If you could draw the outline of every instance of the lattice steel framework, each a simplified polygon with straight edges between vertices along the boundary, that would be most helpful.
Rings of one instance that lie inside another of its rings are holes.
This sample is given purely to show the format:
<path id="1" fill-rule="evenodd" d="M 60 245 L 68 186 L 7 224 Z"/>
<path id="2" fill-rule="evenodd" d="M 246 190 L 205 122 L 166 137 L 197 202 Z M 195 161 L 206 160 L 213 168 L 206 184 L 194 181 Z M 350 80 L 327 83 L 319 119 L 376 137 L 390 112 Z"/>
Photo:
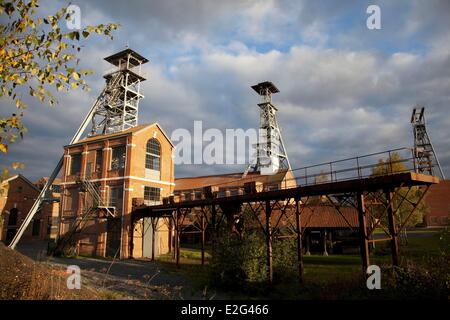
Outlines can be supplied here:
<path id="1" fill-rule="evenodd" d="M 280 169 L 290 169 L 290 165 L 282 137 L 280 128 L 277 120 L 276 113 L 278 110 L 272 103 L 272 94 L 279 92 L 278 88 L 271 82 L 267 81 L 253 86 L 252 87 L 262 98 L 262 102 L 257 105 L 260 107 L 260 125 L 259 140 L 256 146 L 256 153 L 255 162 L 249 165 L 243 176 L 245 176 L 249 171 L 260 172 L 260 174 L 274 174 Z"/>
<path id="2" fill-rule="evenodd" d="M 424 113 L 425 108 L 423 106 L 420 111 L 415 108 L 413 110 L 411 118 L 411 123 L 413 128 L 414 144 L 414 150 L 417 163 L 417 169 L 419 173 L 428 173 L 433 176 L 433 168 L 437 167 L 442 178 L 445 179 L 445 177 L 434 149 L 429 136 L 426 129 L 426 123 Z"/>
<path id="3" fill-rule="evenodd" d="M 141 74 L 141 65 L 149 61 L 131 49 L 127 49 L 106 58 L 104 59 L 116 67 L 105 75 L 106 83 L 105 88 L 99 98 L 92 119 L 92 129 L 90 135 L 103 134 L 118 132 L 134 127 L 138 124 L 138 111 L 139 101 L 144 97 L 140 92 L 140 83 L 146 79 Z"/>

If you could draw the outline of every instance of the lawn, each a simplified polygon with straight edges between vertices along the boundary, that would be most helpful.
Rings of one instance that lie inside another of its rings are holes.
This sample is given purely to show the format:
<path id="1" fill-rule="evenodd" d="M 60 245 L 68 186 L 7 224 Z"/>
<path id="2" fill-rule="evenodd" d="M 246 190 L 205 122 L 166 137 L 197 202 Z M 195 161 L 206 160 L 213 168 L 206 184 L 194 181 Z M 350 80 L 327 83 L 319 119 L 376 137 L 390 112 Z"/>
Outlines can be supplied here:
<path id="1" fill-rule="evenodd" d="M 241 291 L 228 294 L 235 299 L 244 298 L 293 299 L 338 298 L 343 295 L 351 297 L 352 292 L 344 292 L 362 283 L 361 257 L 357 255 L 331 255 L 325 256 L 317 254 L 304 257 L 304 283 L 300 287 L 295 276 L 289 281 L 276 281 L 269 291 L 251 293 Z M 209 246 L 206 251 L 207 265 L 201 266 L 201 250 L 190 244 L 189 248 L 180 248 L 180 267 L 176 268 L 172 254 L 157 258 L 166 264 L 175 272 L 181 272 L 191 279 L 193 286 L 197 291 L 209 287 L 208 278 L 209 272 L 208 261 L 211 251 Z M 424 232 L 425 236 L 417 235 L 409 236 L 406 244 L 401 244 L 400 250 L 401 264 L 407 260 L 423 261 L 424 257 L 437 255 L 439 251 L 439 232 Z M 391 255 L 388 243 L 377 243 L 371 254 L 371 264 L 376 264 L 383 267 L 391 266 Z"/>

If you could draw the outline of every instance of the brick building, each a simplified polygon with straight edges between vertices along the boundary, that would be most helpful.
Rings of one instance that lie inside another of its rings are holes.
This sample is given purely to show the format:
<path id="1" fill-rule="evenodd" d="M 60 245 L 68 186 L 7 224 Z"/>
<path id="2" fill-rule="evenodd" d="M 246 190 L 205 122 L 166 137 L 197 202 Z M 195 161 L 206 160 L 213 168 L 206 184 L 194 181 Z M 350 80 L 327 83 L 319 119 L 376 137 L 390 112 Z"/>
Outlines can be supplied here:
<path id="1" fill-rule="evenodd" d="M 47 193 L 41 206 L 43 223 L 45 224 L 46 235 L 45 239 L 50 239 L 54 240 L 58 237 L 59 217 L 60 205 L 61 179 L 56 178 L 53 182 Z M 35 184 L 39 190 L 42 190 L 49 177 L 41 177 Z"/>
<path id="2" fill-rule="evenodd" d="M 425 202 L 428 208 L 428 212 L 425 216 L 424 221 L 426 226 L 444 226 L 449 225 L 450 213 L 450 180 L 442 180 L 439 184 L 435 184 L 431 186 L 429 191 L 425 198 Z"/>
<path id="3" fill-rule="evenodd" d="M 43 178 L 34 184 L 22 175 L 20 174 L 5 180 L 1 183 L 0 206 L 0 210 L 2 218 L 0 221 L 0 240 L 8 244 L 12 240 L 18 229 L 28 213 L 39 194 L 42 187 L 42 182 L 47 178 Z M 58 181 L 56 180 L 41 207 L 26 230 L 22 238 L 24 241 L 56 239 L 58 223 L 57 222 L 59 210 L 59 200 Z"/>
<path id="4" fill-rule="evenodd" d="M 133 199 L 143 199 L 146 204 L 156 204 L 173 192 L 174 184 L 173 144 L 158 124 L 140 125 L 120 132 L 91 136 L 64 148 L 64 160 L 61 183 L 60 237 L 70 239 L 78 254 L 129 258 L 130 224 Z M 147 257 L 151 255 L 151 244 L 146 241 L 151 230 L 151 224 L 143 219 L 135 227 L 133 241 L 133 257 Z M 170 233 L 167 225 L 161 222 L 156 231 L 156 255 L 167 253 Z"/>
<path id="5" fill-rule="evenodd" d="M 6 243 L 10 242 L 16 234 L 17 230 L 39 194 L 39 189 L 31 182 L 23 176 L 19 174 L 1 182 L 1 191 L 0 206 L 3 225 L 1 229 L 1 240 Z M 44 233 L 44 226 L 42 222 L 42 215 L 40 211 L 35 217 L 30 225 L 26 230 L 23 236 L 24 239 L 36 238 L 42 236 Z"/>

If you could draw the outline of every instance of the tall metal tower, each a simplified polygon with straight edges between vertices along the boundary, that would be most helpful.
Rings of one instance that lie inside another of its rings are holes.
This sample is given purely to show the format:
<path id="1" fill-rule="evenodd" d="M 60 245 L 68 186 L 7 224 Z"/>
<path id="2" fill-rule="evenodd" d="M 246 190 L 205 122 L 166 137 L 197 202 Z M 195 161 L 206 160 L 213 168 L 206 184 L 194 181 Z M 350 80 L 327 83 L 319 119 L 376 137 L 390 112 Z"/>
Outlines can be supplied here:
<path id="1" fill-rule="evenodd" d="M 425 172 L 433 176 L 433 169 L 436 165 L 443 180 L 445 177 L 434 149 L 426 129 L 426 125 L 424 113 L 425 108 L 423 106 L 420 110 L 420 112 L 414 107 L 411 118 L 411 123 L 413 128 L 414 142 L 414 150 L 415 156 L 417 163 L 417 169 L 420 174 Z"/>
<path id="2" fill-rule="evenodd" d="M 138 105 L 143 96 L 140 92 L 140 83 L 146 79 L 141 74 L 141 65 L 149 61 L 131 49 L 124 50 L 104 59 L 116 67 L 111 70 L 104 76 L 106 82 L 105 89 L 100 96 L 92 117 L 92 129 L 90 135 L 114 133 L 136 126 L 138 122 Z"/>
<path id="3" fill-rule="evenodd" d="M 141 75 L 141 65 L 149 61 L 131 49 L 126 49 L 104 59 L 116 67 L 105 75 L 106 84 L 102 91 L 72 138 L 69 144 L 73 144 L 79 141 L 83 135 L 90 122 L 92 122 L 92 129 L 89 135 L 104 134 L 122 131 L 137 125 L 138 119 L 138 107 L 139 101 L 143 96 L 140 92 L 140 82 L 146 80 Z M 10 248 L 14 249 L 34 216 L 39 209 L 50 187 L 62 168 L 64 158 L 62 156 L 21 225 L 9 246 Z"/>
<path id="4" fill-rule="evenodd" d="M 271 82 L 265 81 L 251 87 L 253 89 L 261 96 L 262 102 L 257 105 L 260 107 L 260 125 L 259 140 L 256 146 L 256 156 L 255 163 L 250 164 L 244 174 L 244 176 L 249 172 L 259 172 L 263 175 L 275 174 L 279 169 L 289 169 L 291 168 L 276 117 L 276 113 L 278 110 L 272 103 L 272 94 L 279 92 L 278 88 Z"/>

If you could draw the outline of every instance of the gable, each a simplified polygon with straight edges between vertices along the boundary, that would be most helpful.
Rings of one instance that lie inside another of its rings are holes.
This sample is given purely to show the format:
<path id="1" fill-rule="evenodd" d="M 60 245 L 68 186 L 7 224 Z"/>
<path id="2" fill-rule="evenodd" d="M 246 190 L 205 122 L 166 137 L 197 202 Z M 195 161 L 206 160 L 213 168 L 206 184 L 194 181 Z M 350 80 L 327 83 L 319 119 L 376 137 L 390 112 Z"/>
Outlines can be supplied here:
<path id="1" fill-rule="evenodd" d="M 175 147 L 169 137 L 158 123 L 154 123 L 140 129 L 140 130 L 134 132 L 133 135 L 139 135 L 143 134 L 151 129 L 153 129 L 160 133 L 160 136 L 164 138 L 165 141 L 169 143 L 172 147 Z M 158 140 L 160 140 L 159 137 Z"/>

